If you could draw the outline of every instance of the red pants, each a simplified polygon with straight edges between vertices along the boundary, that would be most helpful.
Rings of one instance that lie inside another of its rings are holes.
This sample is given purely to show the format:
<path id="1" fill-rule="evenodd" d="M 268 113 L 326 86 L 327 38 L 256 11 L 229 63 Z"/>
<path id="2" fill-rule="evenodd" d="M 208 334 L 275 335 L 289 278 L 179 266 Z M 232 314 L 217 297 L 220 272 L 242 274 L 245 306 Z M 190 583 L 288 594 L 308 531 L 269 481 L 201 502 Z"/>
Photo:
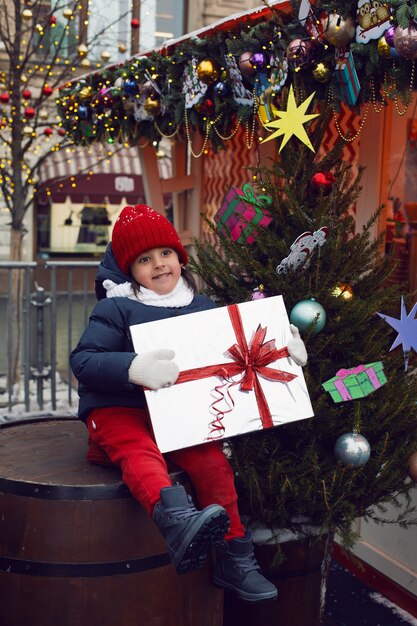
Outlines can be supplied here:
<path id="1" fill-rule="evenodd" d="M 113 463 L 121 468 L 123 480 L 133 495 L 151 515 L 155 504 L 160 498 L 160 488 L 172 486 L 166 462 L 155 442 L 147 410 L 122 407 L 97 408 L 88 416 L 87 425 L 92 441 L 102 447 Z M 211 504 L 219 504 L 226 509 L 231 523 L 229 532 L 224 538 L 229 540 L 238 537 L 243 537 L 245 533 L 237 507 L 237 499 L 232 468 L 222 450 L 222 445 L 216 441 L 168 453 L 165 457 L 187 473 L 194 488 L 199 504 L 203 508 Z"/>

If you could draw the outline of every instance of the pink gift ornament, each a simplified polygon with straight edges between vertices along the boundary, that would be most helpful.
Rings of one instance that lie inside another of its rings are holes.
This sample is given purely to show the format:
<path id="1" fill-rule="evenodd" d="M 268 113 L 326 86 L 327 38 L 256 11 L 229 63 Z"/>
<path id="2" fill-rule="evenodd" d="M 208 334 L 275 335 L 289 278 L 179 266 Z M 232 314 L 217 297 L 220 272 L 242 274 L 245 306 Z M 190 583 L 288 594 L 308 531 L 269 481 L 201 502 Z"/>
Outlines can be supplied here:
<path id="1" fill-rule="evenodd" d="M 247 183 L 243 185 L 242 189 L 235 187 L 231 187 L 227 193 L 218 212 L 215 216 L 214 219 L 218 226 L 219 231 L 229 229 L 232 240 L 238 243 L 252 244 L 255 240 L 256 233 L 259 226 L 266 228 L 272 220 L 272 216 L 264 209 L 272 203 L 271 197 L 264 195 L 260 195 L 256 196 L 251 185 Z"/>

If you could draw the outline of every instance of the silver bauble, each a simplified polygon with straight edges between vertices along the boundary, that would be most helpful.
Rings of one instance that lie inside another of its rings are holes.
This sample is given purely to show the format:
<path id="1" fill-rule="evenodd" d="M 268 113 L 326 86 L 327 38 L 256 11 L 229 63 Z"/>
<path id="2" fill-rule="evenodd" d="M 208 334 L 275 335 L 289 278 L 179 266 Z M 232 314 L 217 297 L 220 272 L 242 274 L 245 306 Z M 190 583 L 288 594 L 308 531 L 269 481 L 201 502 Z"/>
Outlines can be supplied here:
<path id="1" fill-rule="evenodd" d="M 369 460 L 370 454 L 370 445 L 366 438 L 358 433 L 351 432 L 343 435 L 338 438 L 335 444 L 334 449 L 335 456 L 342 465 L 349 467 L 361 467 Z"/>

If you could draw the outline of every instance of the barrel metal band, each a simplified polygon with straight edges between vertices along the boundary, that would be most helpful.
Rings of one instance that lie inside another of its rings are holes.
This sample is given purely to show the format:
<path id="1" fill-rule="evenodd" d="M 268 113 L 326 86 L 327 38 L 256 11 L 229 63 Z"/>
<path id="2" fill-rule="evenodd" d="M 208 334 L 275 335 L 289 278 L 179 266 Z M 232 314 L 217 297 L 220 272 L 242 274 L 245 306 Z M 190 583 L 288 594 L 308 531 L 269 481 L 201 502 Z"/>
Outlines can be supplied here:
<path id="1" fill-rule="evenodd" d="M 15 495 L 45 499 L 56 500 L 107 500 L 132 497 L 126 486 L 122 482 L 111 485 L 79 485 L 75 486 L 67 485 L 57 485 L 31 482 L 9 479 L 0 478 L 0 492 Z"/>
<path id="2" fill-rule="evenodd" d="M 171 563 L 168 553 L 164 553 L 146 557 L 144 557 L 122 561 L 90 563 L 53 563 L 25 560 L 16 558 L 0 557 L 0 570 L 7 573 L 54 577 L 66 577 L 71 578 L 92 577 L 111 576 L 136 573 L 150 570 L 165 566 Z"/>

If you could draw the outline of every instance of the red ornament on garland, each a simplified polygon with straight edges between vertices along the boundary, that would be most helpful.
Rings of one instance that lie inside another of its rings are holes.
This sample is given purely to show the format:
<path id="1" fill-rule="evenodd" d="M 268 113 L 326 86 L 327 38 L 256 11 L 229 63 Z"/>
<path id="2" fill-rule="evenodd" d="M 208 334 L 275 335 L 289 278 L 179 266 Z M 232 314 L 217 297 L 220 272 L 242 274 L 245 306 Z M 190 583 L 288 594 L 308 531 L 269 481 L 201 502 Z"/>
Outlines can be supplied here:
<path id="1" fill-rule="evenodd" d="M 134 29 L 138 29 L 140 26 L 140 20 L 136 18 L 133 18 L 131 21 L 131 28 Z"/>
<path id="2" fill-rule="evenodd" d="M 53 129 L 49 127 L 48 127 L 44 129 L 44 135 L 48 137 L 52 135 L 53 133 Z"/>
<path id="3" fill-rule="evenodd" d="M 322 193 L 325 195 L 331 192 L 335 179 L 334 175 L 330 172 L 326 171 L 319 171 L 314 174 L 310 182 L 310 186 L 313 191 L 317 193 Z"/>
<path id="4" fill-rule="evenodd" d="M 22 98 L 26 100 L 30 99 L 32 97 L 32 93 L 29 89 L 25 89 L 22 93 Z"/>
<path id="5" fill-rule="evenodd" d="M 33 119 L 36 113 L 35 109 L 31 107 L 27 107 L 25 110 L 25 117 L 28 119 Z"/>
<path id="6" fill-rule="evenodd" d="M 61 136 L 65 136 L 66 134 L 66 130 L 62 128 L 59 128 L 58 133 Z"/>
<path id="7" fill-rule="evenodd" d="M 48 85 L 45 85 L 42 90 L 43 95 L 48 96 L 52 95 L 53 91 L 53 88 Z"/>
<path id="8" fill-rule="evenodd" d="M 49 23 L 51 26 L 55 26 L 57 19 L 55 15 L 51 15 L 49 19 Z"/>
<path id="9" fill-rule="evenodd" d="M 3 103 L 8 103 L 10 98 L 9 94 L 5 92 L 5 93 L 0 94 L 0 101 Z"/>
<path id="10" fill-rule="evenodd" d="M 207 98 L 207 99 L 197 106 L 196 107 L 199 112 L 203 115 L 211 116 L 214 112 L 215 108 L 215 104 L 214 103 L 211 99 Z"/>

